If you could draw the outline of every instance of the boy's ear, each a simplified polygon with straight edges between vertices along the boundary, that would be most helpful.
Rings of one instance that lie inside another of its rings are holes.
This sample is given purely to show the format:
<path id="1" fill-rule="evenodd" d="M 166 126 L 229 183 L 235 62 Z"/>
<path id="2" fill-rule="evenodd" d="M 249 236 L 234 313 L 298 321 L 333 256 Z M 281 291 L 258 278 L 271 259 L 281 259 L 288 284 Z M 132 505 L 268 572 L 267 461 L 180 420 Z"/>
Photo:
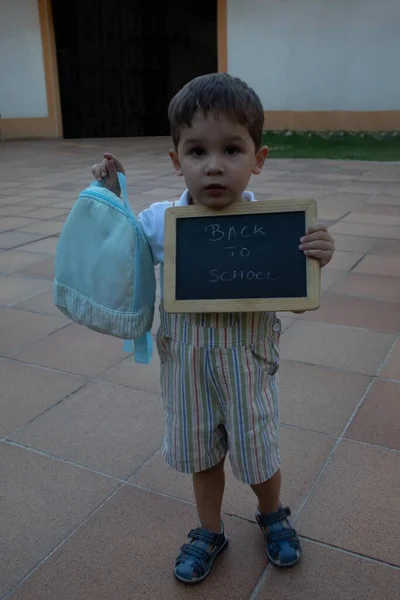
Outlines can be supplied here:
<path id="1" fill-rule="evenodd" d="M 179 158 L 177 153 L 174 149 L 170 149 L 169 151 L 169 155 L 177 175 L 182 176 L 183 175 L 180 164 Z"/>
<path id="2" fill-rule="evenodd" d="M 255 165 L 252 172 L 256 175 L 260 174 L 261 171 L 267 158 L 269 152 L 269 148 L 267 146 L 263 146 L 257 151 L 256 156 Z"/>

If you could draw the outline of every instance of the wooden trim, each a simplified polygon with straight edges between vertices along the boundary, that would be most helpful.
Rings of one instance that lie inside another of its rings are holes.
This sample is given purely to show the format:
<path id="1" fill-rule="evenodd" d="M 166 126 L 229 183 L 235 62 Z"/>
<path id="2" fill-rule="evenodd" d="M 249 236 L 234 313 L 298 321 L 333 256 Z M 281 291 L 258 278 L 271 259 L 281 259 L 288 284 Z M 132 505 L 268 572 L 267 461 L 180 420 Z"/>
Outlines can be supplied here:
<path id="1" fill-rule="evenodd" d="M 395 111 L 265 111 L 265 129 L 270 130 L 324 131 L 387 131 L 400 130 L 400 110 Z"/>
<path id="2" fill-rule="evenodd" d="M 46 92 L 48 117 L 38 118 L 27 118 L 1 119 L 1 125 L 5 138 L 35 138 L 39 137 L 52 138 L 62 137 L 61 109 L 56 54 L 53 22 L 51 8 L 51 0 L 38 0 L 37 3 L 41 36 Z"/>
<path id="3" fill-rule="evenodd" d="M 217 5 L 217 24 L 218 46 L 218 68 L 219 72 L 227 72 L 228 68 L 227 36 L 227 0 L 218 0 Z"/>
<path id="4" fill-rule="evenodd" d="M 165 215 L 165 246 L 164 269 L 164 305 L 167 312 L 178 313 L 237 312 L 300 311 L 314 310 L 319 307 L 321 290 L 320 281 L 320 264 L 317 260 L 307 259 L 307 296 L 292 298 L 264 298 L 181 300 L 176 300 L 176 264 L 177 220 L 182 218 L 205 217 L 215 216 L 215 210 L 202 206 L 196 206 L 168 208 Z M 217 212 L 218 218 L 232 215 L 282 212 L 305 211 L 306 228 L 316 222 L 317 218 L 316 200 L 268 200 L 267 202 L 245 203 L 237 203 Z"/>
<path id="5" fill-rule="evenodd" d="M 62 137 L 62 126 L 61 105 L 58 74 L 56 48 L 54 27 L 51 0 L 38 0 L 39 15 L 41 26 L 45 73 L 49 112 L 49 116 L 53 119 L 56 128 L 55 132 L 57 137 Z"/>

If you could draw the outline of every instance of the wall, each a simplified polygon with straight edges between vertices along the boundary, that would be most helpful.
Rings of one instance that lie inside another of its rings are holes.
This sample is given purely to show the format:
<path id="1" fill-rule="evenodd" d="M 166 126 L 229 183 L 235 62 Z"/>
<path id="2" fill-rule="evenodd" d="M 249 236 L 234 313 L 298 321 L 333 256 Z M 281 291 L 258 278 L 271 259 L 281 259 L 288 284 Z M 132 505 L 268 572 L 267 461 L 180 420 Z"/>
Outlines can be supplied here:
<path id="1" fill-rule="evenodd" d="M 37 4 L 36 0 L 0 0 L 0 79 L 1 83 L 0 92 L 0 111 L 4 118 L 39 117 L 48 117 L 48 112 L 43 57 L 43 53 Z"/>
<path id="2" fill-rule="evenodd" d="M 335 0 L 247 0 L 227 0 L 228 71 L 247 80 L 260 94 L 271 125 L 316 129 L 321 128 L 347 128 L 361 129 L 400 128 L 400 78 L 397 73 L 400 56 L 400 0 Z"/>
<path id="3" fill-rule="evenodd" d="M 49 0 L 0 0 L 0 100 L 1 126 L 6 138 L 21 137 L 55 137 L 60 134 L 60 121 L 57 109 L 59 105 L 58 96 L 58 85 L 52 31 L 52 23 Z"/>

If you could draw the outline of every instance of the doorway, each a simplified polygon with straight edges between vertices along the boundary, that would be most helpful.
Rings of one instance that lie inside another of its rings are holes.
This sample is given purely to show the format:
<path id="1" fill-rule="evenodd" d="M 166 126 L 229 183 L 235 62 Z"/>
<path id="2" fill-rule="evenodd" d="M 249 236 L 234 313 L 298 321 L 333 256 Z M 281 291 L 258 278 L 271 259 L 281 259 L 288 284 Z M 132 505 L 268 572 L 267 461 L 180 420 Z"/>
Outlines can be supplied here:
<path id="1" fill-rule="evenodd" d="M 189 80 L 199 75 L 217 71 L 217 0 L 204 0 L 200 3 L 169 0 L 156 5 L 148 0 L 118 0 L 112 3 L 101 0 L 71 0 L 64 2 L 53 0 L 52 5 L 59 79 L 64 138 L 82 138 L 169 135 L 167 108 L 171 97 Z"/>

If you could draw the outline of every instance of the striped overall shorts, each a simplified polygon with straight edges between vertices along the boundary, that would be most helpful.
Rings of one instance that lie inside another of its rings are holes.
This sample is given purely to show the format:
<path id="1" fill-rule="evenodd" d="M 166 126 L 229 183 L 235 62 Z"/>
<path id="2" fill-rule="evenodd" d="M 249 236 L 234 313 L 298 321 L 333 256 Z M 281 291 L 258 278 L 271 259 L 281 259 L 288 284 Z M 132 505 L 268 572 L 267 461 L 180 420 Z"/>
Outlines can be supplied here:
<path id="1" fill-rule="evenodd" d="M 280 467 L 279 434 L 279 416 L 277 374 L 279 363 L 279 342 L 281 331 L 281 323 L 274 313 L 190 314 L 169 314 L 160 305 L 161 323 L 157 336 L 157 344 L 161 366 L 161 382 L 165 421 L 165 429 L 162 453 L 169 466 L 181 472 L 194 473 L 206 470 L 218 464 L 228 453 L 235 477 L 245 484 L 258 484 L 270 479 Z"/>

